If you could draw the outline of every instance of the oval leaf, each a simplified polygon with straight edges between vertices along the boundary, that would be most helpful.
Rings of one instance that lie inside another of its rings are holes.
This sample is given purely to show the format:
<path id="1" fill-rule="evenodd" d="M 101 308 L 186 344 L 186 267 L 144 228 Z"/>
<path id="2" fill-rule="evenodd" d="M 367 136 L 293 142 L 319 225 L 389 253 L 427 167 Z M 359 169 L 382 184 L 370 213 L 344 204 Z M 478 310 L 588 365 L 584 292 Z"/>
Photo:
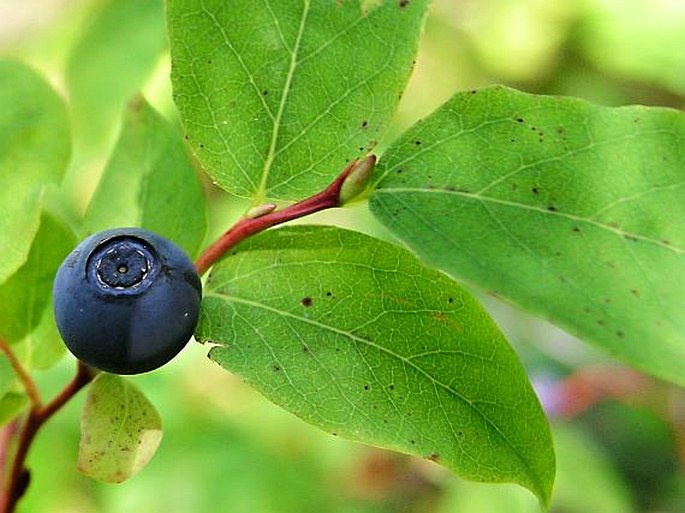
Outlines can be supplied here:
<path id="1" fill-rule="evenodd" d="M 604 108 L 574 99 L 533 96 L 497 86 L 458 95 L 410 131 L 386 152 L 377 169 L 379 183 L 371 198 L 371 211 L 394 233 L 426 261 L 468 281 L 503 296 L 530 311 L 542 315 L 575 334 L 650 373 L 685 386 L 685 352 L 685 222 L 685 115 L 673 110 L 642 107 Z"/>
<path id="2" fill-rule="evenodd" d="M 279 199 L 299 199 L 320 190 L 350 161 L 373 148 L 395 109 L 410 73 L 427 4 L 426 0 L 376 2 L 349 0 L 342 2 L 277 0 L 268 2 L 208 0 L 168 0 L 167 12 L 172 60 L 172 78 L 175 100 L 181 114 L 191 147 L 208 172 L 221 187 L 240 196 Z"/>
<path id="3" fill-rule="evenodd" d="M 121 134 L 87 211 L 85 225 L 89 234 L 105 229 L 124 226 L 135 226 L 144 228 L 160 234 L 175 242 L 190 255 L 195 255 L 204 237 L 206 228 L 205 199 L 198 175 L 192 163 L 180 136 L 174 128 L 141 97 L 129 103 Z"/>
<path id="4" fill-rule="evenodd" d="M 24 263 L 40 223 L 41 197 L 43 187 L 50 183 L 59 183 L 65 171 L 70 152 L 69 125 L 65 105 L 51 87 L 36 73 L 24 65 L 0 59 L 0 284 Z"/>
<path id="5" fill-rule="evenodd" d="M 327 227 L 295 227 L 266 232 L 246 242 L 213 269 L 204 291 L 203 310 L 195 338 L 216 344 L 209 356 L 229 371 L 237 373 L 271 400 L 309 422 L 334 434 L 437 461 L 468 479 L 483 481 L 513 481 L 530 489 L 544 501 L 548 500 L 554 473 L 554 457 L 548 425 L 518 359 L 488 315 L 471 296 L 443 274 L 423 267 L 408 251 L 358 233 Z"/>
<path id="6" fill-rule="evenodd" d="M 120 483 L 134 475 L 145 466 L 154 454 L 161 440 L 162 434 L 161 420 L 156 410 L 139 389 L 128 380 L 111 374 L 100 373 L 91 385 L 83 412 L 81 424 L 81 438 L 78 459 L 78 468 L 87 475 L 103 482 Z"/>

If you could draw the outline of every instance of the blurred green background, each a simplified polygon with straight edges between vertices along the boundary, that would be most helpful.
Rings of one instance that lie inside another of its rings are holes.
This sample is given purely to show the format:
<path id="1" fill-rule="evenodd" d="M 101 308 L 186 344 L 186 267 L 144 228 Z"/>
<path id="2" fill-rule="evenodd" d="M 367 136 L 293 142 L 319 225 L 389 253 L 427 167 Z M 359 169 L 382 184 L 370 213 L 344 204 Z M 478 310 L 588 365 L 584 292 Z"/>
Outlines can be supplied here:
<path id="1" fill-rule="evenodd" d="M 205 358 L 206 349 L 193 343 L 179 358 L 157 372 L 133 378 L 158 408 L 166 428 L 162 445 L 148 467 L 123 485 L 102 485 L 79 474 L 75 467 L 83 393 L 43 429 L 31 453 L 32 483 L 18 511 L 26 512 L 315 512 L 426 512 L 445 513 L 536 512 L 538 507 L 533 495 L 512 485 L 487 485 L 464 482 L 435 464 L 340 440 L 307 425 L 273 405 Z M 685 108 L 685 0 L 434 0 L 413 76 L 385 143 L 458 91 L 501 82 L 531 93 L 578 96 L 604 105 L 643 104 Z M 634 372 L 540 320 L 534 319 L 476 290 L 519 353 L 551 418 L 558 457 L 558 475 L 551 509 L 555 513 L 685 512 L 685 392 Z M 163 0 L 0 0 L 0 57 L 22 59 L 41 71 L 70 104 L 74 139 L 72 162 L 64 184 L 78 214 L 85 209 L 117 134 L 121 109 L 139 89 L 169 119 L 176 120 L 169 80 L 170 60 L 164 34 Z M 210 205 L 210 239 L 228 227 L 246 204 L 206 184 Z M 306 220 L 344 225 L 385 237 L 362 205 Z M 73 361 L 67 357 L 59 366 L 37 377 L 46 397 L 57 391 L 73 371 Z"/>

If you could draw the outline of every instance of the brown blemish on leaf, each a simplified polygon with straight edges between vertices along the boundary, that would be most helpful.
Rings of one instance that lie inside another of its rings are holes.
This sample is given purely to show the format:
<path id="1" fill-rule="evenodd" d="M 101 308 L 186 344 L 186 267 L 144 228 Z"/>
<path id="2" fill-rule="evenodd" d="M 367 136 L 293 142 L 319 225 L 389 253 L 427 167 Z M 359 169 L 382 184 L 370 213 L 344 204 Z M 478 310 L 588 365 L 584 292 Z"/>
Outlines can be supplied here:
<path id="1" fill-rule="evenodd" d="M 307 296 L 307 297 L 302 298 L 300 302 L 301 302 L 302 306 L 307 307 L 311 307 L 313 303 L 313 299 L 311 297 Z"/>

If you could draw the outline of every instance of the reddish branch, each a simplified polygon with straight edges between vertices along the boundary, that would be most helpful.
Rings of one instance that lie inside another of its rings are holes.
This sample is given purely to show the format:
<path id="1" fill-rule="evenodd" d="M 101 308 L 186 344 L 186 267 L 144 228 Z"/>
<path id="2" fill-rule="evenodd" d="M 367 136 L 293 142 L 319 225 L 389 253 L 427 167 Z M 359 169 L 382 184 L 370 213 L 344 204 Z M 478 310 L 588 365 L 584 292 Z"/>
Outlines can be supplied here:
<path id="1" fill-rule="evenodd" d="M 3 492 L 0 496 L 0 513 L 11 513 L 19 500 L 23 495 L 29 483 L 29 473 L 25 466 L 25 461 L 30 447 L 36 434 L 43 425 L 82 388 L 93 379 L 93 373 L 79 361 L 76 375 L 54 399 L 44 406 L 38 401 L 33 400 L 37 396 L 35 384 L 27 373 L 18 373 L 29 395 L 32 396 L 30 390 L 34 391 L 31 408 L 22 428 L 19 432 L 19 439 L 18 444 L 7 479 L 4 483 Z M 16 358 L 11 351 L 7 352 L 3 350 L 10 360 L 16 362 Z M 9 451 L 8 446 L 4 450 Z"/>
<path id="2" fill-rule="evenodd" d="M 233 247 L 248 237 L 266 229 L 285 222 L 306 216 L 313 213 L 331 208 L 339 207 L 341 203 L 340 195 L 341 189 L 347 177 L 358 166 L 358 161 L 355 160 L 323 191 L 281 210 L 273 211 L 266 209 L 267 213 L 254 218 L 246 217 L 240 220 L 214 243 L 205 250 L 195 263 L 195 267 L 200 275 L 204 274 L 214 263 Z M 375 156 L 369 156 L 363 163 L 372 166 L 375 161 Z"/>

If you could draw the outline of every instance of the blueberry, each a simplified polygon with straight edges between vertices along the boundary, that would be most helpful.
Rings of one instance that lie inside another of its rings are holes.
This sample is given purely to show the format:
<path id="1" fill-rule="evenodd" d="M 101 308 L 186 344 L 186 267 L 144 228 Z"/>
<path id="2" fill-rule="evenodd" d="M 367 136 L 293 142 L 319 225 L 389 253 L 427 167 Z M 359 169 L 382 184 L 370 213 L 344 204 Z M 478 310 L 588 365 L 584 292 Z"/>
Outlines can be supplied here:
<path id="1" fill-rule="evenodd" d="M 167 239 L 145 230 L 136 228 L 122 228 L 100 232 L 86 239 L 67 257 L 58 270 L 53 287 L 54 313 L 58 329 L 67 347 L 78 359 L 91 366 L 107 372 L 119 374 L 135 374 L 149 371 L 164 365 L 182 350 L 192 335 L 197 323 L 202 292 L 200 279 L 191 262 L 181 249 Z"/>

